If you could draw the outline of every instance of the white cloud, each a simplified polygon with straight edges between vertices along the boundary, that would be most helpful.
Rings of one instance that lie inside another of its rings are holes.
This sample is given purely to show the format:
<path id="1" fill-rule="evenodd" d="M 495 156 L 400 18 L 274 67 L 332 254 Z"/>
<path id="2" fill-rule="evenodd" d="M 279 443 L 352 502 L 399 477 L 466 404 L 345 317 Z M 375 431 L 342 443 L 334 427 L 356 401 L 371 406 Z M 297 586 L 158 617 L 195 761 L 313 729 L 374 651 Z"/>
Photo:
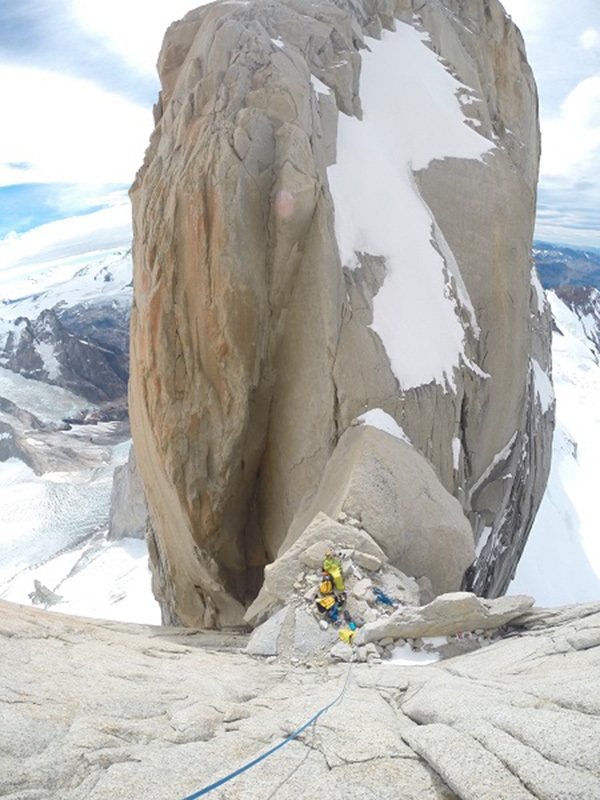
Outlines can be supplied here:
<path id="1" fill-rule="evenodd" d="M 544 16 L 544 3 L 539 0 L 501 0 L 506 11 L 520 29 L 525 37 L 532 34 L 543 26 Z"/>
<path id="2" fill-rule="evenodd" d="M 543 176 L 570 176 L 574 181 L 584 177 L 596 178 L 600 167 L 600 73 L 582 80 L 567 96 L 561 107 L 559 116 L 542 120 L 542 153 L 541 172 Z"/>
<path id="3" fill-rule="evenodd" d="M 209 0 L 170 0 L 166 2 L 151 2 L 141 0 L 72 0 L 74 14 L 79 24 L 91 34 L 102 39 L 107 46 L 122 56 L 139 71 L 155 74 L 155 66 L 165 31 L 172 22 L 182 17 L 189 11 L 205 4 Z"/>
<path id="4" fill-rule="evenodd" d="M 0 129 L 0 154 L 4 163 L 0 165 L 0 185 L 28 182 L 54 182 L 102 184 L 130 184 L 141 162 L 152 128 L 152 112 L 105 90 L 90 82 L 37 69 L 0 65 L 0 84 L 3 88 L 2 100 L 6 118 Z M 24 163 L 30 165 L 27 170 L 12 166 Z"/>
<path id="5" fill-rule="evenodd" d="M 600 33 L 595 28 L 589 28 L 583 32 L 579 38 L 579 41 L 584 50 L 594 50 L 599 48 L 600 44 Z"/>
<path id="6" fill-rule="evenodd" d="M 131 242 L 131 209 L 128 201 L 113 207 L 83 216 L 74 217 L 49 223 L 21 234 L 11 234 L 0 241 L 0 283 L 4 289 L 13 282 L 22 279 L 23 268 L 45 265 L 94 251 L 129 246 Z"/>
<path id="7" fill-rule="evenodd" d="M 52 208 L 64 218 L 79 215 L 83 213 L 91 213 L 94 208 L 98 209 L 102 207 L 114 207 L 128 202 L 127 190 L 116 190 L 110 186 L 103 185 L 97 186 L 89 184 L 68 184 L 63 186 L 59 185 L 54 187 L 52 198 Z"/>

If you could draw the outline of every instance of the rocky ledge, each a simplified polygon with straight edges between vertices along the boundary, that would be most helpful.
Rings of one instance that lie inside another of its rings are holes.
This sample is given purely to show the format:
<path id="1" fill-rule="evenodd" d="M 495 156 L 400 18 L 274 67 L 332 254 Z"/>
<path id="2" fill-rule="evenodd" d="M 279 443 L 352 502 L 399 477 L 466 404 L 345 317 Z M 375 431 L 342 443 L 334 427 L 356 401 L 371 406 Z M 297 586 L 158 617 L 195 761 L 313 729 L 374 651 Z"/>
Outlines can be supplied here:
<path id="1" fill-rule="evenodd" d="M 220 798 L 309 798 L 325 793 L 333 800 L 372 797 L 382 800 L 522 800 L 594 799 L 600 797 L 600 686 L 600 604 L 545 610 L 535 609 L 503 632 L 505 637 L 476 652 L 421 666 L 325 663 L 321 667 L 254 658 L 244 653 L 245 635 L 95 622 L 0 603 L 0 719 L 0 795 L 7 800 L 144 798 L 182 798 L 238 768 L 299 728 L 346 687 L 340 701 L 293 741 L 213 794 Z"/>

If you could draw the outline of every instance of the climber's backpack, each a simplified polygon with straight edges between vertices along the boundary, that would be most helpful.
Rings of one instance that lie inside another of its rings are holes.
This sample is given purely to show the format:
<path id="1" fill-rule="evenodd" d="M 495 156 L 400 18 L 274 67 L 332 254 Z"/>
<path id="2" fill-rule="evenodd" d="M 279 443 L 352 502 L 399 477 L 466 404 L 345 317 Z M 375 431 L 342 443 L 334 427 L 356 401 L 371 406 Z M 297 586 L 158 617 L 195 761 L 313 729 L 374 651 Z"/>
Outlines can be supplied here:
<path id="1" fill-rule="evenodd" d="M 320 613 L 325 614 L 335 605 L 336 601 L 333 595 L 330 594 L 325 596 L 318 600 L 316 604 L 318 609 Z"/>
<path id="2" fill-rule="evenodd" d="M 334 589 L 334 585 L 332 577 L 329 573 L 324 572 L 322 578 L 320 585 L 320 591 L 322 595 L 326 595 L 332 593 Z"/>

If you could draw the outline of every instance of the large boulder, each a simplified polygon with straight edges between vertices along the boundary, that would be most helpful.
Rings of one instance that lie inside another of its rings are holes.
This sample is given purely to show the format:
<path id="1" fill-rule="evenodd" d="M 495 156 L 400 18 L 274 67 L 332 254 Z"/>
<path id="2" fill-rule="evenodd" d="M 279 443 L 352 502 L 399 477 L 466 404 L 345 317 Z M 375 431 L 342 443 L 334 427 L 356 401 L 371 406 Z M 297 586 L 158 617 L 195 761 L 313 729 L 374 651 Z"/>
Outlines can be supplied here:
<path id="1" fill-rule="evenodd" d="M 366 624 L 357 634 L 357 644 L 362 645 L 390 637 L 394 639 L 444 636 L 468 631 L 496 629 L 524 615 L 531 610 L 535 599 L 524 595 L 505 597 L 489 600 L 480 598 L 469 592 L 457 592 L 438 596 L 431 603 L 419 608 L 410 607 L 399 610 L 387 617 Z"/>
<path id="2" fill-rule="evenodd" d="M 361 521 L 362 526 L 382 549 L 391 563 L 407 575 L 430 578 L 435 595 L 459 589 L 466 569 L 472 564 L 475 556 L 472 530 L 458 501 L 442 486 L 431 465 L 415 448 L 395 436 L 369 425 L 349 427 L 341 437 L 326 467 L 316 494 L 305 507 L 301 507 L 282 546 L 283 553 L 308 520 L 321 510 L 335 519 L 341 512 Z"/>

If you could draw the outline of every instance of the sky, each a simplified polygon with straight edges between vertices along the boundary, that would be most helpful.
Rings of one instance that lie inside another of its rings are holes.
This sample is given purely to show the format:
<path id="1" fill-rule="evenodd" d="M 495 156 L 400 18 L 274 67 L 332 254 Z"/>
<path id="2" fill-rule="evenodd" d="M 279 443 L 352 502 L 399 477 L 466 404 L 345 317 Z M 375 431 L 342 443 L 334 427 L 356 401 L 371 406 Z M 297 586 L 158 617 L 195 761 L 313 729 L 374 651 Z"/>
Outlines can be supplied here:
<path id="1" fill-rule="evenodd" d="M 538 85 L 542 141 L 536 239 L 565 244 L 600 247 L 600 1 L 590 0 L 503 0 L 503 4 L 524 36 L 528 57 Z"/>
<path id="2" fill-rule="evenodd" d="M 153 127 L 152 108 L 160 88 L 155 66 L 165 30 L 169 24 L 200 4 L 191 0 L 0 0 L 0 83 L 3 99 L 3 117 L 0 129 L 0 281 L 3 269 L 30 263 L 52 262 L 91 250 L 109 249 L 131 243 L 131 215 L 127 192 L 141 163 Z"/>
<path id="3" fill-rule="evenodd" d="M 189 0 L 0 0 L 0 84 L 3 96 L 3 123 L 0 127 L 0 268 L 67 257 L 89 249 L 127 245 L 132 235 L 127 191 L 141 162 L 152 128 L 152 107 L 159 89 L 155 66 L 162 38 L 169 23 L 200 3 Z M 537 239 L 559 243 L 600 248 L 600 2 L 590 0 L 505 0 L 504 5 L 522 31 L 539 87 L 543 141 Z"/>

